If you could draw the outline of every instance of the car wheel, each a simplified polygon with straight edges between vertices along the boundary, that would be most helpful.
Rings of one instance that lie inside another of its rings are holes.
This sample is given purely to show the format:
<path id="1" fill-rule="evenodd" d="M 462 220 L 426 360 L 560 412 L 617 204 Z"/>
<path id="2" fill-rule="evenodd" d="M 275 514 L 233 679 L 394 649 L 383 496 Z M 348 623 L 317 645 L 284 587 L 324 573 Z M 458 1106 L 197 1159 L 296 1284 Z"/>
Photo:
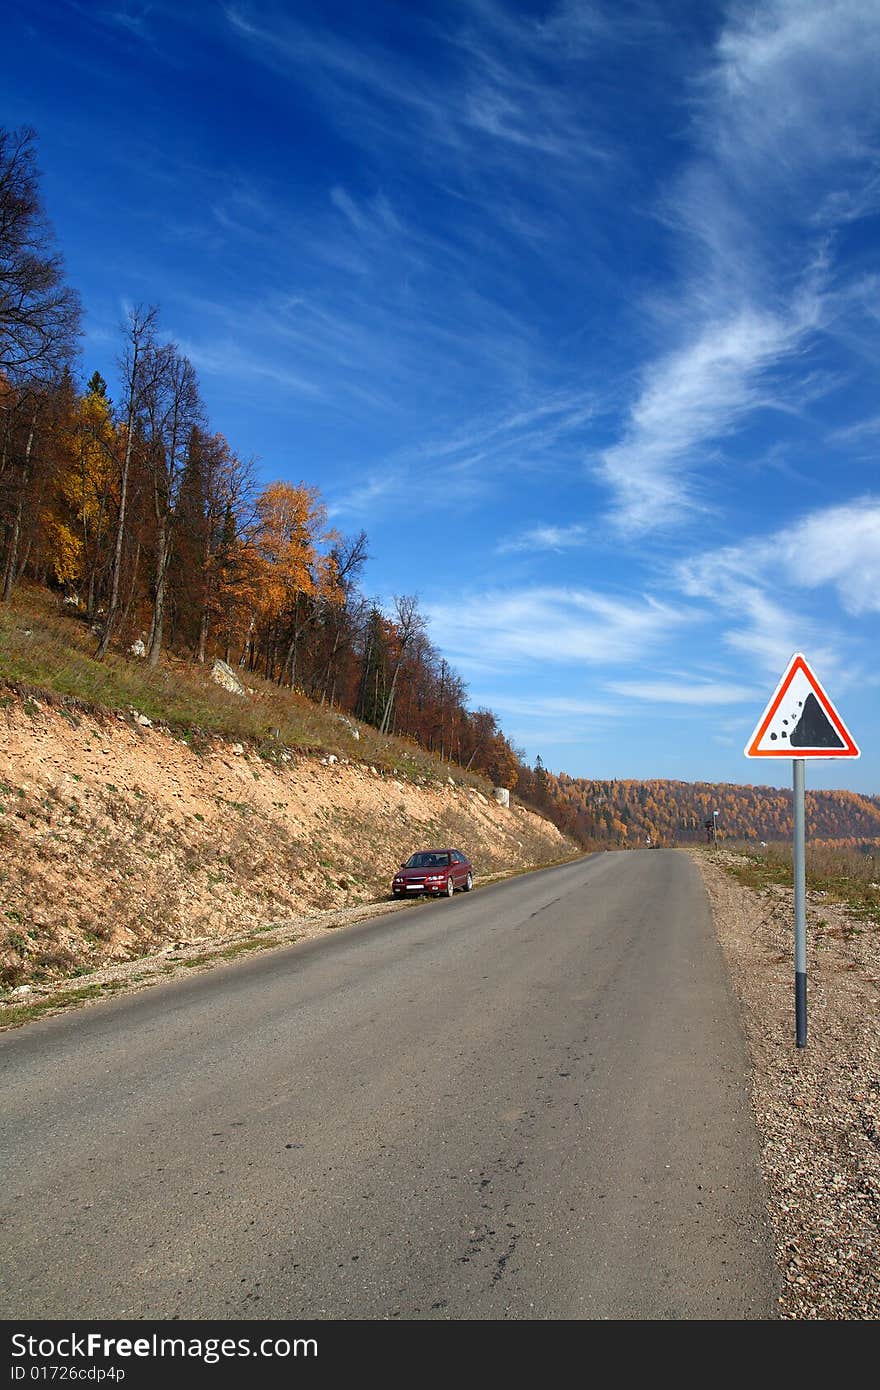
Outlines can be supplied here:
<path id="1" fill-rule="evenodd" d="M 393 898 L 398 900 L 402 898 L 403 894 L 399 891 L 395 890 L 393 892 Z"/>
<path id="2" fill-rule="evenodd" d="M 464 891 L 469 892 L 473 889 L 473 875 L 469 872 L 466 879 L 464 886 Z"/>
<path id="3" fill-rule="evenodd" d="M 449 898 L 453 897 L 455 889 L 454 882 L 453 878 L 450 876 L 447 881 L 446 889 L 446 893 Z"/>

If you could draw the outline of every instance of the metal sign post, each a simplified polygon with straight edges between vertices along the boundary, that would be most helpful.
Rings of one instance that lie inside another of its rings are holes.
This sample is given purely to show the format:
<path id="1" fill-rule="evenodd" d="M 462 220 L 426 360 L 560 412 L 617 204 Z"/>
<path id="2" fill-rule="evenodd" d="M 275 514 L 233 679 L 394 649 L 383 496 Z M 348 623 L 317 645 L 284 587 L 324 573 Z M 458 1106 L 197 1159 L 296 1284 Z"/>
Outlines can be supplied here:
<path id="1" fill-rule="evenodd" d="M 806 919 L 805 823 L 805 761 L 801 758 L 793 759 L 794 880 L 795 976 L 795 1000 L 796 1044 L 800 1049 L 806 1046 L 807 1030 Z"/>
<path id="2" fill-rule="evenodd" d="M 791 758 L 793 771 L 795 1020 L 796 1046 L 805 1048 L 807 1037 L 805 758 L 859 758 L 860 752 L 838 713 L 801 653 L 795 653 L 743 751 L 748 758 Z"/>

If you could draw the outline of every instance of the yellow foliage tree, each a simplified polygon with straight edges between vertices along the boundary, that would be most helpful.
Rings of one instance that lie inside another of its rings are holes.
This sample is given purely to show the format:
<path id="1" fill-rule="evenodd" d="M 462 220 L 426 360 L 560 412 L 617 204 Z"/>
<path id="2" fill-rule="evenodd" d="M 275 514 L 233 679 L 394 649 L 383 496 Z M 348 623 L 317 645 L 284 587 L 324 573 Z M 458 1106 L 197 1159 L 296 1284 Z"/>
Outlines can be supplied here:
<path id="1" fill-rule="evenodd" d="M 75 402 L 71 416 L 58 435 L 54 487 L 44 513 L 44 531 L 51 568 L 57 581 L 64 585 L 88 586 L 87 608 L 91 611 L 95 580 L 106 549 L 108 530 L 108 513 L 114 464 L 115 432 L 103 382 L 96 374 L 85 394 Z"/>
<path id="2" fill-rule="evenodd" d="M 266 675 L 272 679 L 275 673 L 279 650 L 285 647 L 277 679 L 295 681 L 297 644 L 303 631 L 314 618 L 316 601 L 330 596 L 339 585 L 338 569 L 332 556 L 323 552 L 339 537 L 327 524 L 327 514 L 318 489 L 302 482 L 296 486 L 282 481 L 267 486 L 257 499 L 253 543 L 257 558 L 260 582 L 260 595 L 256 620 L 266 633 Z"/>

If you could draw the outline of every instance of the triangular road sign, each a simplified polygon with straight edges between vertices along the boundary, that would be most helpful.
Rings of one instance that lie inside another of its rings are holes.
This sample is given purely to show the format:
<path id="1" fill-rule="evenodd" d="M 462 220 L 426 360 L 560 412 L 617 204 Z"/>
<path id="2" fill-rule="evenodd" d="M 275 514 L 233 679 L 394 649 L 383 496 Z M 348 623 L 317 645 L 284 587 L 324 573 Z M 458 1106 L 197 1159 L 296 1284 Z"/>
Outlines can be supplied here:
<path id="1" fill-rule="evenodd" d="M 802 654 L 795 653 L 755 728 L 744 750 L 746 757 L 829 758 L 859 758 L 860 751 L 837 711 Z"/>

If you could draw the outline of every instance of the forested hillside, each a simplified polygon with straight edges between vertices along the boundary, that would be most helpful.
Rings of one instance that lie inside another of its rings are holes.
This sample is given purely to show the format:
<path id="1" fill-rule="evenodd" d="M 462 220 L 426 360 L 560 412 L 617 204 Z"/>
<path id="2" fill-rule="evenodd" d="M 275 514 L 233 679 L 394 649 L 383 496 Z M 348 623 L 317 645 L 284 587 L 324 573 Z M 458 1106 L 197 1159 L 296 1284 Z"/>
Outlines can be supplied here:
<path id="1" fill-rule="evenodd" d="M 157 307 L 132 307 L 118 333 L 116 380 L 112 388 L 94 371 L 85 383 L 78 375 L 81 308 L 41 208 L 34 132 L 0 130 L 0 603 L 11 605 L 24 584 L 48 591 L 90 645 L 88 663 L 104 662 L 109 651 L 151 668 L 168 652 L 196 670 L 218 657 L 298 698 L 347 713 L 387 735 L 401 735 L 434 754 L 515 791 L 586 847 L 684 843 L 705 839 L 705 822 L 717 810 L 720 835 L 767 841 L 791 835 L 790 794 L 765 788 L 659 782 L 599 782 L 552 775 L 512 746 L 491 710 L 468 708 L 466 685 L 428 639 L 416 597 L 399 594 L 386 611 L 362 589 L 369 544 L 365 532 L 345 536 L 331 526 L 319 489 L 313 481 L 261 483 L 245 441 L 231 442 L 211 427 L 192 362 L 163 332 Z M 854 842 L 880 837 L 879 801 L 842 792 L 808 794 L 807 817 L 810 837 Z M 88 694 L 89 680 L 78 683 L 70 672 L 63 693 Z"/>
<path id="2" fill-rule="evenodd" d="M 324 706 L 342 709 L 385 734 L 403 735 L 438 755 L 512 788 L 520 762 L 490 711 L 468 709 L 464 684 L 428 640 L 416 597 L 400 594 L 386 611 L 360 588 L 369 548 L 365 532 L 343 535 L 330 525 L 319 488 L 310 480 L 261 483 L 246 441 L 230 442 L 209 421 L 193 363 L 163 332 L 157 306 L 135 306 L 118 332 L 116 381 L 112 387 L 95 371 L 84 385 L 78 377 L 81 310 L 41 207 L 34 132 L 0 130 L 0 603 L 11 604 L 24 581 L 48 589 L 92 637 L 95 662 L 112 650 L 156 667 L 165 651 L 202 665 L 219 657 Z"/>
<path id="3" fill-rule="evenodd" d="M 525 770 L 519 781 L 519 793 L 547 812 L 557 825 L 586 846 L 640 847 L 649 840 L 654 845 L 698 843 L 714 833 L 710 826 L 717 810 L 718 839 L 764 841 L 792 838 L 792 793 L 770 787 L 654 780 L 643 782 L 628 780 L 599 781 L 551 775 L 539 763 L 534 771 Z M 806 793 L 807 834 L 812 841 L 830 840 L 855 845 L 880 841 L 880 797 L 868 797 L 845 791 L 819 791 Z"/>

